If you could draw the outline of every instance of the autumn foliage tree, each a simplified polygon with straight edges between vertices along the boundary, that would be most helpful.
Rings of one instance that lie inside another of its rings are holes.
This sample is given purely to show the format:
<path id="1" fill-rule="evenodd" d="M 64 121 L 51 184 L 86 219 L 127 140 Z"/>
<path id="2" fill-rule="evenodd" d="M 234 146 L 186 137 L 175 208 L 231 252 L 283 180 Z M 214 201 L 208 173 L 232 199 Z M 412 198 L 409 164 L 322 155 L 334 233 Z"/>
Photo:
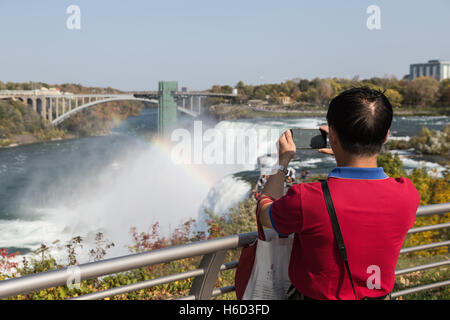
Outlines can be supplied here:
<path id="1" fill-rule="evenodd" d="M 413 80 L 408 83 L 405 89 L 405 103 L 409 105 L 415 105 L 420 107 L 429 106 L 433 105 L 437 100 L 439 96 L 440 83 L 435 79 L 431 77 L 420 77 Z"/>

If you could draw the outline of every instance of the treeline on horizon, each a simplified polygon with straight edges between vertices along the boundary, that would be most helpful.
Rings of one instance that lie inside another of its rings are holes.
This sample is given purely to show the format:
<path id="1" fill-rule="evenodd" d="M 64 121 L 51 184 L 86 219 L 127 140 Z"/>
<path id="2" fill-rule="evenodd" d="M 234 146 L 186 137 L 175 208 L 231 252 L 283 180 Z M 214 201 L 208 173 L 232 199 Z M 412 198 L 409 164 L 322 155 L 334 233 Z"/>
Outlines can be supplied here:
<path id="1" fill-rule="evenodd" d="M 256 99 L 265 100 L 275 104 L 280 103 L 283 97 L 291 97 L 293 104 L 305 105 L 326 106 L 333 97 L 345 90 L 354 87 L 366 86 L 384 92 L 394 107 L 450 107 L 450 78 L 440 82 L 431 77 L 420 77 L 411 81 L 394 77 L 376 77 L 360 80 L 358 75 L 351 79 L 343 78 L 315 78 L 311 80 L 298 78 L 279 83 L 273 83 L 257 85 L 244 84 L 241 80 L 234 87 L 238 89 L 239 101 L 243 103 Z M 44 88 L 57 88 L 63 92 L 80 93 L 95 93 L 104 94 L 122 93 L 123 91 L 110 87 L 89 87 L 78 84 L 69 83 L 52 85 L 42 82 L 0 82 L 0 90 L 28 90 Z M 214 85 L 209 91 L 216 93 L 232 93 L 233 86 L 227 85 Z"/>
<path id="2" fill-rule="evenodd" d="M 90 87 L 84 86 L 80 84 L 69 83 L 59 84 L 50 84 L 43 82 L 5 82 L 0 81 L 0 90 L 32 90 L 44 88 L 54 88 L 58 89 L 63 92 L 70 92 L 76 94 L 116 94 L 123 93 L 123 91 L 109 87 L 104 88 L 102 87 Z"/>
<path id="3" fill-rule="evenodd" d="M 274 104 L 280 104 L 283 97 L 290 97 L 293 105 L 305 106 L 303 105 L 327 106 L 331 99 L 343 91 L 355 87 L 366 86 L 384 92 L 394 107 L 413 107 L 417 108 L 432 107 L 450 107 L 450 78 L 440 82 L 431 77 L 420 77 L 411 81 L 404 79 L 400 80 L 395 77 L 387 77 L 381 78 L 377 77 L 360 80 L 357 76 L 352 79 L 340 78 L 316 78 L 312 80 L 302 79 L 298 78 L 277 84 L 247 85 L 240 81 L 235 86 L 238 90 L 239 98 L 241 103 L 245 103 L 252 99 L 264 100 Z M 221 86 L 216 85 L 212 87 L 211 91 L 217 93 L 231 93 L 233 88 L 228 85 Z"/>
<path id="4" fill-rule="evenodd" d="M 361 80 L 356 75 L 353 79 L 341 78 L 315 78 L 311 80 L 298 78 L 279 83 L 273 83 L 257 85 L 250 85 L 240 81 L 233 87 L 238 89 L 239 101 L 245 103 L 252 99 L 265 100 L 275 104 L 280 103 L 283 97 L 291 97 L 293 104 L 322 106 L 326 106 L 333 97 L 345 90 L 354 87 L 366 86 L 384 92 L 394 107 L 450 107 L 450 79 L 439 81 L 431 77 L 420 77 L 411 81 L 394 77 L 376 77 Z M 62 91 L 76 93 L 95 93 L 104 94 L 123 93 L 123 91 L 110 87 L 89 87 L 78 84 L 69 83 L 52 85 L 42 82 L 0 82 L 0 90 L 28 90 L 44 88 L 57 88 Z M 209 91 L 216 93 L 232 93 L 233 85 L 214 85 Z"/>

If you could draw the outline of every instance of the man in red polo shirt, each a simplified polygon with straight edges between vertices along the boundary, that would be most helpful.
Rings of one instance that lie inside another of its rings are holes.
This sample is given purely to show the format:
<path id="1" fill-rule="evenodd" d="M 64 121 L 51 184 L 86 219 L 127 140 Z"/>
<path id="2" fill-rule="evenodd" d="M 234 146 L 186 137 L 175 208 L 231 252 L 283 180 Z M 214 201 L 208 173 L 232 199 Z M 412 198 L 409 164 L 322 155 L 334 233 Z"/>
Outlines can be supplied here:
<path id="1" fill-rule="evenodd" d="M 291 187 L 283 197 L 284 171 L 295 154 L 296 148 L 289 129 L 279 139 L 279 171 L 270 177 L 262 192 L 263 196 L 258 203 L 261 223 L 283 235 L 295 233 L 289 268 L 289 276 L 293 285 L 292 296 L 315 299 L 353 299 L 357 299 L 384 298 L 392 291 L 395 279 L 395 269 L 400 250 L 408 230 L 413 226 L 420 199 L 419 193 L 408 178 L 389 178 L 381 167 L 377 167 L 377 156 L 388 136 L 393 114 L 391 105 L 383 93 L 363 87 L 346 90 L 331 101 L 327 115 L 328 126 L 322 128 L 328 132 L 331 149 L 320 149 L 319 152 L 334 155 L 338 166 L 328 175 L 328 183 L 347 252 L 349 267 L 355 290 L 354 294 L 351 282 L 338 249 L 320 182 L 298 184 Z"/>

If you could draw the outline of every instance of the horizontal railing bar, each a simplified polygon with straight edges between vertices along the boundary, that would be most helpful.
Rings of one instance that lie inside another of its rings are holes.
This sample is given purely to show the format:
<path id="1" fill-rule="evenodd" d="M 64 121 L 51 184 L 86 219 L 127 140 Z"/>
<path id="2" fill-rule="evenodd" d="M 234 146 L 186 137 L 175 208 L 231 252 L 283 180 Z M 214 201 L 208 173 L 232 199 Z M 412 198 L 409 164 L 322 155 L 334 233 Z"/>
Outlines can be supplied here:
<path id="1" fill-rule="evenodd" d="M 421 232 L 429 231 L 434 230 L 446 228 L 450 227 L 450 221 L 449 223 L 445 223 L 432 225 L 424 226 L 410 229 L 408 232 L 408 234 L 416 233 Z"/>
<path id="2" fill-rule="evenodd" d="M 219 295 L 234 291 L 235 290 L 235 286 L 233 284 L 232 286 L 228 286 L 214 289 L 212 293 L 212 297 L 219 296 Z M 176 299 L 178 300 L 195 300 L 195 295 L 190 295 L 180 298 Z"/>
<path id="3" fill-rule="evenodd" d="M 395 275 L 399 275 L 413 272 L 442 266 L 450 264 L 450 260 L 443 260 L 445 261 L 441 261 L 423 265 L 420 265 L 408 268 L 403 269 L 399 269 L 395 271 Z M 237 267 L 238 263 L 238 261 L 234 261 L 225 264 L 221 266 L 221 271 L 226 270 L 233 269 Z M 225 265 L 229 265 L 226 267 L 225 269 Z"/>
<path id="4" fill-rule="evenodd" d="M 448 265 L 450 264 L 450 260 L 444 260 L 446 261 L 441 261 L 433 263 L 422 265 L 420 265 L 408 268 L 397 270 L 396 269 L 395 274 L 396 276 L 400 275 L 414 272 L 428 269 L 435 268 L 443 266 Z"/>
<path id="5" fill-rule="evenodd" d="M 443 242 L 439 242 L 428 244 L 416 246 L 406 248 L 402 248 L 400 252 L 401 253 L 407 253 L 424 250 L 436 248 L 450 245 L 450 241 L 441 241 Z"/>
<path id="6" fill-rule="evenodd" d="M 155 286 L 182 280 L 193 277 L 200 276 L 204 274 L 204 269 L 196 269 L 189 271 L 185 272 L 161 277 L 154 279 L 143 281 L 128 285 L 121 286 L 106 290 L 92 293 L 72 298 L 69 300 L 96 300 L 117 295 L 150 288 Z"/>
<path id="7" fill-rule="evenodd" d="M 236 261 L 229 262 L 222 265 L 220 269 L 220 271 L 222 271 L 236 268 L 238 264 L 238 263 L 237 259 Z"/>
<path id="8" fill-rule="evenodd" d="M 80 281 L 94 278 L 105 275 L 113 274 L 153 265 L 181 259 L 204 255 L 222 250 L 233 249 L 249 244 L 256 239 L 257 232 L 248 233 L 201 241 L 140 253 L 83 264 L 71 268 L 64 268 L 26 276 L 0 281 L 0 298 L 31 292 L 47 288 L 63 285 L 67 283 L 68 279 L 73 279 L 75 270 Z"/>
<path id="9" fill-rule="evenodd" d="M 394 298 L 416 292 L 432 289 L 448 285 L 450 284 L 450 280 L 446 280 L 446 281 L 439 282 L 431 284 L 418 287 L 411 288 L 391 293 L 391 297 Z M 214 290 L 212 296 L 217 296 L 226 293 L 230 292 L 235 291 L 235 286 L 226 286 L 228 287 L 218 288 Z M 191 296 L 194 297 L 195 299 L 195 296 Z"/>
<path id="10" fill-rule="evenodd" d="M 195 297 L 196 299 L 195 295 L 191 295 L 187 296 L 175 299 L 176 300 L 196 300 Z"/>
<path id="11" fill-rule="evenodd" d="M 446 280 L 446 281 L 439 282 L 427 285 L 411 288 L 399 291 L 394 292 L 391 294 L 391 298 L 396 298 L 400 296 L 410 294 L 416 292 L 432 289 L 448 285 L 450 284 L 450 280 Z M 234 286 L 228 286 L 230 287 L 219 288 L 214 290 L 213 292 L 213 296 L 217 296 L 223 293 L 230 292 L 234 291 L 235 290 Z M 195 295 L 190 295 L 192 296 L 188 296 L 178 299 L 179 300 L 195 300 Z M 220 289 L 223 289 L 226 288 L 226 292 L 221 291 Z"/>
<path id="12" fill-rule="evenodd" d="M 450 260 L 445 260 L 447 261 L 442 261 L 434 263 L 423 265 L 397 270 L 395 273 L 396 276 L 413 272 L 427 269 L 434 268 L 450 264 Z M 235 290 L 235 286 L 227 286 L 229 287 L 219 288 L 214 290 L 212 294 L 213 297 L 226 293 L 231 292 Z M 188 296 L 178 299 L 181 300 L 195 300 L 195 296 L 193 294 L 192 296 Z M 393 292 L 395 293 L 392 293 L 392 297 L 398 297 L 397 292 Z M 425 288 L 421 290 L 425 290 L 428 288 Z M 235 261 L 236 263 L 237 265 L 237 261 Z"/>
<path id="13" fill-rule="evenodd" d="M 212 293 L 212 297 L 218 296 L 223 294 L 235 291 L 235 286 L 233 285 L 229 286 L 214 289 Z"/>
<path id="14" fill-rule="evenodd" d="M 416 287 L 394 292 L 391 294 L 391 298 L 396 298 L 400 296 L 410 294 L 416 292 L 432 289 L 444 286 L 450 285 L 450 280 L 446 280 L 446 281 L 439 282 L 427 285 Z M 235 290 L 235 286 L 227 286 L 229 287 L 218 288 L 214 290 L 212 296 L 217 296 L 226 293 L 231 292 Z M 180 299 L 178 300 L 195 300 L 195 296 L 193 295 L 191 296 L 184 297 Z"/>
<path id="15" fill-rule="evenodd" d="M 410 288 L 404 290 L 393 292 L 391 295 L 392 298 L 394 298 L 405 295 L 421 291 L 428 290 L 441 287 L 444 286 L 450 285 L 450 280 L 447 280 L 443 281 L 426 285 Z"/>
<path id="16" fill-rule="evenodd" d="M 441 215 L 450 212 L 450 202 L 447 203 L 437 204 L 428 205 L 419 207 L 416 214 L 418 216 L 427 216 L 436 214 Z"/>
<path id="17" fill-rule="evenodd" d="M 183 273 L 167 276 L 157 278 L 129 285 L 122 286 L 81 296 L 72 298 L 69 300 L 96 300 L 121 294 L 135 291 L 150 288 L 154 286 L 160 285 L 193 277 L 200 276 L 204 274 L 204 269 L 194 269 L 196 270 L 188 271 Z M 221 265 L 220 270 L 222 271 L 236 268 L 238 261 L 233 261 Z"/>

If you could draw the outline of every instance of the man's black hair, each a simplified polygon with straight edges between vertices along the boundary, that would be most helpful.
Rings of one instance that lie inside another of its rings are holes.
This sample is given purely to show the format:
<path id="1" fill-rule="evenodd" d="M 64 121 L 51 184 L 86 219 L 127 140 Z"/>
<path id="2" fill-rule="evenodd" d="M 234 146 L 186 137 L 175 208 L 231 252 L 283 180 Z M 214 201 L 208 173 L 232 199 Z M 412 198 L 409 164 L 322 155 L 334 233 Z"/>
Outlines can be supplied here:
<path id="1" fill-rule="evenodd" d="M 347 90 L 341 93 L 333 99 L 330 103 L 327 115 L 328 124 L 336 132 L 343 149 L 351 154 L 360 155 L 373 155 L 379 152 L 384 142 L 387 133 L 391 125 L 393 114 L 392 106 L 387 98 L 382 92 L 365 87 L 360 87 Z"/>

